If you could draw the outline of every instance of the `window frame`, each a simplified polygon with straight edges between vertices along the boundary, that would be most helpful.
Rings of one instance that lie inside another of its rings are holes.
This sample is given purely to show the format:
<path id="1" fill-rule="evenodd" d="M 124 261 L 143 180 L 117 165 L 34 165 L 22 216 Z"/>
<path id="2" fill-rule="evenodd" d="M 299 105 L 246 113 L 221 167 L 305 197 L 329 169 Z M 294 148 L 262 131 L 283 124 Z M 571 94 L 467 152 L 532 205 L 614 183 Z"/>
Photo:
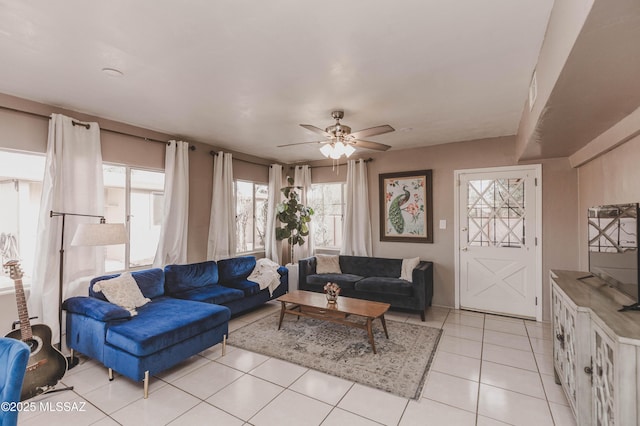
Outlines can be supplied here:
<path id="1" fill-rule="evenodd" d="M 346 182 L 318 182 L 316 183 L 312 183 L 311 187 L 312 191 L 310 192 L 314 192 L 314 187 L 332 185 L 340 185 L 341 190 L 340 193 L 340 207 L 341 205 L 340 218 L 343 225 L 346 211 Z M 341 245 L 331 246 L 323 246 L 315 244 L 315 250 L 318 252 L 335 252 L 341 250 Z M 343 229 L 341 227 L 340 231 L 341 235 L 343 233 Z M 314 244 L 315 242 L 315 236 L 311 236 L 314 238 Z M 313 216 L 312 218 L 312 224 L 313 222 Z M 307 198 L 308 199 L 308 193 Z"/>
<path id="2" fill-rule="evenodd" d="M 26 151 L 17 149 L 13 149 L 4 147 L 0 147 L 0 151 L 9 154 L 13 154 L 37 157 L 41 158 L 43 161 L 42 175 L 40 180 L 28 178 L 20 178 L 12 177 L 11 180 L 20 186 L 23 183 L 31 184 L 38 183 L 42 186 L 44 185 L 44 177 L 46 169 L 46 153 L 40 152 Z M 4 295 L 15 294 L 15 284 L 12 279 L 12 285 L 0 285 L 0 296 Z M 23 286 L 24 290 L 29 290 L 31 286 L 31 280 L 32 278 L 29 274 L 28 279 L 23 280 Z M 37 214 L 35 227 L 37 231 L 39 219 L 39 213 Z M 18 238 L 18 243 L 20 246 L 20 238 Z M 22 268 L 24 272 L 25 269 L 23 263 Z M 34 248 L 37 242 L 34 241 Z M 40 209 L 40 200 L 38 204 Z M 33 254 L 35 256 L 35 250 Z M 35 262 L 35 258 L 32 260 Z"/>
<path id="3" fill-rule="evenodd" d="M 254 248 L 252 250 L 244 251 L 237 251 L 236 254 L 247 255 L 264 253 L 266 248 L 265 246 L 255 248 L 256 243 L 259 239 L 257 230 L 256 193 L 256 185 L 264 186 L 268 189 L 268 183 L 254 181 L 243 179 L 234 179 L 233 181 L 234 199 L 235 209 L 236 227 L 238 222 L 238 215 L 237 211 L 238 205 L 238 182 L 249 183 L 252 185 L 252 213 L 253 217 L 252 238 Z M 239 244 L 236 240 L 236 250 Z M 238 232 L 236 228 L 236 237 L 238 236 Z"/>
<path id="4" fill-rule="evenodd" d="M 112 162 L 108 162 L 102 161 L 103 168 L 105 166 L 121 167 L 125 169 L 125 203 L 124 222 L 127 234 L 127 241 L 125 244 L 124 269 L 106 270 L 105 264 L 105 273 L 109 274 L 149 269 L 153 263 L 142 265 L 131 266 L 131 217 L 133 217 L 131 210 L 131 179 L 133 170 L 147 172 L 162 173 L 166 179 L 165 169 L 138 166 Z M 160 193 L 164 196 L 164 186 L 161 192 L 155 189 L 149 191 L 150 203 L 153 202 L 152 198 Z M 149 221 L 153 218 L 153 211 L 149 211 Z M 106 199 L 104 208 L 107 208 Z M 106 211 L 102 213 L 106 215 Z"/>

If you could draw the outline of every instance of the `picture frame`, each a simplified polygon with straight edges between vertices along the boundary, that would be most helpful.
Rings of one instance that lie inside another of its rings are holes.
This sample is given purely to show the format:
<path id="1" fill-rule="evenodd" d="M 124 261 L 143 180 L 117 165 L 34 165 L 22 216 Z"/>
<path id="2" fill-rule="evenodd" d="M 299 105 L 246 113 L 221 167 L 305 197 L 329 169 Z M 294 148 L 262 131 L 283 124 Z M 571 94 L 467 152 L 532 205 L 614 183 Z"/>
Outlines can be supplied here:
<path id="1" fill-rule="evenodd" d="M 433 243 L 433 195 L 432 170 L 424 170 L 379 174 L 380 208 L 380 241 L 423 243 Z"/>

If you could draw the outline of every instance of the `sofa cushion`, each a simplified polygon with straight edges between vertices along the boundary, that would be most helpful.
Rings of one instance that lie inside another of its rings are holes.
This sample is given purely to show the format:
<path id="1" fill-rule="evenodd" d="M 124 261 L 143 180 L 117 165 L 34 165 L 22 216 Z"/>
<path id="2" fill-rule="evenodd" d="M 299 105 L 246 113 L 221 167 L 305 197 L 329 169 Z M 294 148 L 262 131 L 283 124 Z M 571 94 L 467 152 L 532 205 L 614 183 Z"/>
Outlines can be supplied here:
<path id="1" fill-rule="evenodd" d="M 189 290 L 212 285 L 217 284 L 219 278 L 218 271 L 218 267 L 215 261 L 207 261 L 198 263 L 179 265 L 174 264 L 165 266 L 164 270 L 165 276 L 165 286 L 167 294 L 171 295 Z"/>
<path id="2" fill-rule="evenodd" d="M 402 259 L 394 259 L 370 257 L 358 256 L 346 256 L 340 255 L 340 266 L 343 273 L 345 273 L 367 277 L 391 277 L 396 278 L 400 277 L 401 273 Z"/>
<path id="3" fill-rule="evenodd" d="M 230 311 L 227 307 L 165 297 L 159 299 L 140 308 L 138 316 L 130 320 L 109 327 L 106 336 L 106 342 L 136 356 L 146 356 L 154 353 L 214 328 L 230 319 Z"/>
<path id="4" fill-rule="evenodd" d="M 165 285 L 165 276 L 163 270 L 158 268 L 153 268 L 144 270 L 132 272 L 131 275 L 135 280 L 144 297 L 153 299 L 164 295 Z M 89 295 L 104 301 L 108 301 L 101 292 L 94 291 L 93 287 L 97 282 L 114 278 L 120 276 L 120 274 L 111 274 L 98 277 L 92 279 L 89 286 Z"/>
<path id="5" fill-rule="evenodd" d="M 375 293 L 381 293 L 405 296 L 411 296 L 413 293 L 412 284 L 408 281 L 397 278 L 381 277 L 367 277 L 355 283 L 355 290 L 359 291 Z"/>
<path id="6" fill-rule="evenodd" d="M 222 286 L 239 290 L 243 291 L 245 297 L 248 297 L 257 294 L 261 291 L 259 284 L 255 282 L 244 279 L 245 280 L 236 280 L 229 282 L 225 282 L 221 283 Z"/>
<path id="7" fill-rule="evenodd" d="M 315 274 L 307 276 L 307 284 L 318 286 L 322 286 L 320 291 L 324 291 L 322 289 L 328 282 L 332 282 L 336 283 L 343 289 L 354 289 L 354 284 L 359 281 L 363 279 L 363 277 L 358 275 L 346 274 Z"/>
<path id="8" fill-rule="evenodd" d="M 69 313 L 82 315 L 103 322 L 107 322 L 112 320 L 131 319 L 131 313 L 123 308 L 108 302 L 95 298 L 84 296 L 77 296 L 65 300 L 62 307 L 65 310 Z"/>
<path id="9" fill-rule="evenodd" d="M 218 284 L 209 286 L 197 288 L 172 295 L 172 297 L 194 301 L 218 304 L 224 304 L 245 297 L 245 293 L 241 290 L 230 288 Z"/>
<path id="10" fill-rule="evenodd" d="M 229 282 L 246 279 L 254 269 L 256 265 L 256 260 L 254 256 L 242 256 L 233 258 L 220 260 L 218 263 L 220 278 L 220 282 Z"/>

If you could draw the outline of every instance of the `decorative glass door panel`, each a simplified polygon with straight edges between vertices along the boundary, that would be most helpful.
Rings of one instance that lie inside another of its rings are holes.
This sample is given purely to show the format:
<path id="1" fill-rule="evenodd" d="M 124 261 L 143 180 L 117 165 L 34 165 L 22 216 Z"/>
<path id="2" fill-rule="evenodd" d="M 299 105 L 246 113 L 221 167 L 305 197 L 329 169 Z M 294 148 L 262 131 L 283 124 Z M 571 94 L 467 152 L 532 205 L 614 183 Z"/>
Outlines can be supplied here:
<path id="1" fill-rule="evenodd" d="M 467 225 L 468 229 L 467 242 L 469 246 L 515 247 L 519 248 L 525 245 L 525 231 L 524 227 L 525 211 L 525 205 L 524 178 L 507 178 L 502 179 L 485 180 L 481 179 L 468 181 L 467 195 Z"/>

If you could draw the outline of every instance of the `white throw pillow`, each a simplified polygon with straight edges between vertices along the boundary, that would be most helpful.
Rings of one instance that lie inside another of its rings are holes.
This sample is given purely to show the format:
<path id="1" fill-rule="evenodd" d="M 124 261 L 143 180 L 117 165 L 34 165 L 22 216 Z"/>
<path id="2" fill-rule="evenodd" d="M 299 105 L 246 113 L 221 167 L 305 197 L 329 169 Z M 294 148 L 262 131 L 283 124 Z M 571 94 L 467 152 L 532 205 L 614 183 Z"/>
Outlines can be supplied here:
<path id="1" fill-rule="evenodd" d="M 132 316 L 138 315 L 135 308 L 143 306 L 151 300 L 144 297 L 135 280 L 128 271 L 119 276 L 108 280 L 102 280 L 93 285 L 94 291 L 102 292 L 106 299 L 112 303 L 122 307 L 130 312 Z"/>
<path id="2" fill-rule="evenodd" d="M 331 273 L 340 274 L 342 273 L 339 263 L 339 255 L 316 255 L 317 264 L 316 265 L 316 274 L 327 274 Z"/>
<path id="3" fill-rule="evenodd" d="M 412 275 L 413 269 L 417 267 L 420 262 L 420 257 L 414 257 L 416 258 L 403 259 L 400 279 L 403 279 L 412 282 Z"/>

